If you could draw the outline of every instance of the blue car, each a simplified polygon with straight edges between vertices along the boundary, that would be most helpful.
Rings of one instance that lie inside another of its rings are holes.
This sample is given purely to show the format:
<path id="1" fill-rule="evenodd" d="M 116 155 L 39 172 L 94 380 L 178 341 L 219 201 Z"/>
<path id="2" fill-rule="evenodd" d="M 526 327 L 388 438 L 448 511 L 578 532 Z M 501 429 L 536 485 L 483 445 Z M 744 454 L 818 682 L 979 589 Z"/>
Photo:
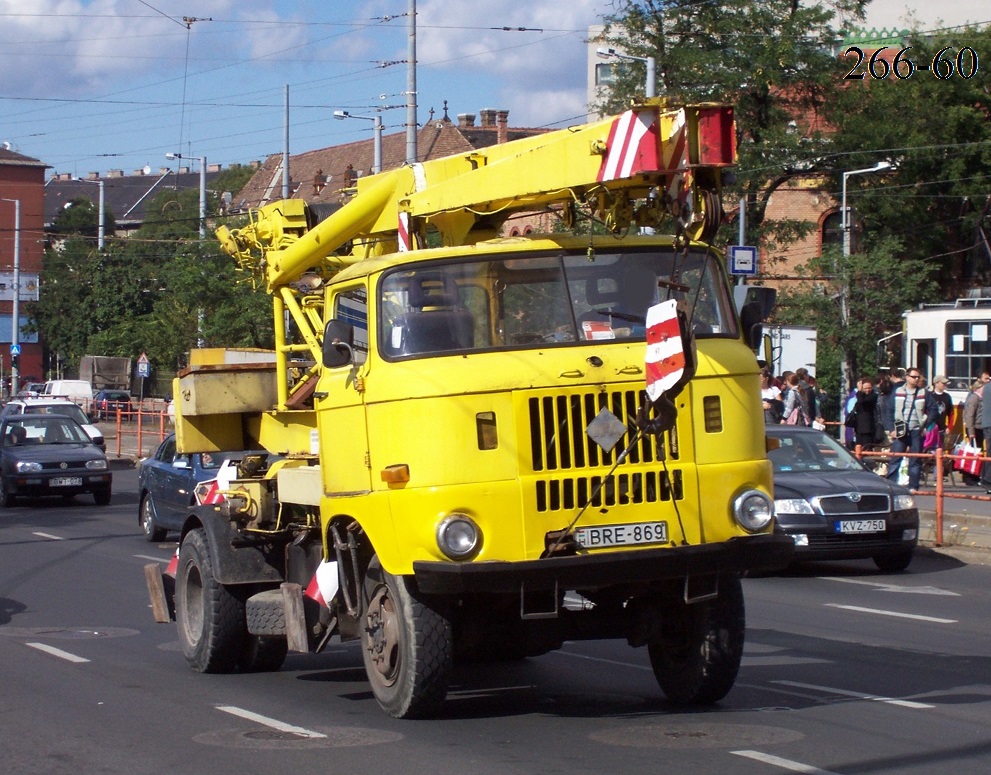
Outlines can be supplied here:
<path id="1" fill-rule="evenodd" d="M 161 443 L 154 455 L 141 461 L 138 472 L 139 508 L 139 524 L 147 541 L 156 542 L 164 540 L 169 530 L 180 530 L 191 507 L 210 500 L 211 484 L 219 479 L 232 479 L 236 463 L 248 455 L 267 455 L 263 452 L 229 452 L 181 454 L 176 449 L 176 438 L 173 433 Z"/>

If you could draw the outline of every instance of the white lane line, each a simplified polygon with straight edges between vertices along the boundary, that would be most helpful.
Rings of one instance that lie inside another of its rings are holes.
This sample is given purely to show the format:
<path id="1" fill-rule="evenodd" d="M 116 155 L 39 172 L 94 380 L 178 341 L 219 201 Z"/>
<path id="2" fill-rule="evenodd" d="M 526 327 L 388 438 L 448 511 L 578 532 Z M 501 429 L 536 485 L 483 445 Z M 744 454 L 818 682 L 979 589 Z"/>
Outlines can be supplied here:
<path id="1" fill-rule="evenodd" d="M 33 532 L 32 535 L 53 540 L 64 540 L 64 538 L 60 536 L 45 533 L 41 532 Z"/>
<path id="2" fill-rule="evenodd" d="M 295 734 L 307 738 L 326 738 L 324 734 L 303 728 L 287 724 L 234 706 L 215 706 L 217 710 L 237 716 L 263 725 L 275 730 Z"/>
<path id="3" fill-rule="evenodd" d="M 957 620 L 911 614 L 879 609 L 831 603 L 828 603 L 824 606 L 831 607 L 858 612 L 869 613 L 886 616 L 938 623 L 948 624 L 957 623 Z"/>
<path id="4" fill-rule="evenodd" d="M 167 558 L 156 557 L 148 555 L 142 555 L 133 555 L 135 558 L 144 559 L 156 562 L 163 563 L 167 563 L 171 560 L 171 556 Z"/>
<path id="5" fill-rule="evenodd" d="M 924 586 L 905 586 L 896 584 L 888 583 L 875 582 L 858 579 L 835 577 L 817 577 L 818 579 L 843 583 L 864 585 L 876 588 L 878 591 L 913 594 L 920 594 L 944 596 L 960 596 L 960 594 L 951 591 L 928 585 Z"/>
<path id="6" fill-rule="evenodd" d="M 830 771 L 821 769 L 813 766 L 752 750 L 739 750 L 731 752 L 732 754 L 752 759 L 764 763 L 773 765 L 789 771 L 803 773 L 809 773 L 821 775 L 836 775 Z"/>
<path id="7" fill-rule="evenodd" d="M 91 661 L 89 660 L 59 649 L 41 643 L 33 642 L 28 642 L 25 645 L 73 663 L 85 663 Z"/>
<path id="8" fill-rule="evenodd" d="M 898 699 L 828 687 L 783 680 L 771 680 L 772 684 L 819 691 L 864 700 L 881 702 L 898 706 L 915 709 L 933 709 L 933 705 L 907 700 Z"/>

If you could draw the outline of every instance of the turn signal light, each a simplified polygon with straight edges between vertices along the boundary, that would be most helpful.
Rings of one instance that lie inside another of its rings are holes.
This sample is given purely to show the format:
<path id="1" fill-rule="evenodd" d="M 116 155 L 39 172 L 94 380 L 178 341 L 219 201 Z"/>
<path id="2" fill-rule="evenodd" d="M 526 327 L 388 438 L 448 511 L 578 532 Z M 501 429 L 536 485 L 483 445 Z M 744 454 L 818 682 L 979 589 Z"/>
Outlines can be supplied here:
<path id="1" fill-rule="evenodd" d="M 389 484 L 404 484 L 410 481 L 409 467 L 406 463 L 388 466 L 381 471 L 381 480 Z"/>

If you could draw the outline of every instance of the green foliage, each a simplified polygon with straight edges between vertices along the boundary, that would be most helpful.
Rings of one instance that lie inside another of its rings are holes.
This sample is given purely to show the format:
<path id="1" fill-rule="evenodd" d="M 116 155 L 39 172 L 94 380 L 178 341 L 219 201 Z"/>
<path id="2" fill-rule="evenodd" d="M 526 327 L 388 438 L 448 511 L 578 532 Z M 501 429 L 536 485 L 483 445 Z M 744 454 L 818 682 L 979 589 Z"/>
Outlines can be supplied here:
<path id="1" fill-rule="evenodd" d="M 54 217 L 50 233 L 57 237 L 79 236 L 88 237 L 94 240 L 98 237 L 99 211 L 98 205 L 88 198 L 79 196 L 74 198 L 64 205 Z M 112 213 L 105 208 L 104 216 L 105 234 L 112 234 L 115 228 L 116 222 Z"/>

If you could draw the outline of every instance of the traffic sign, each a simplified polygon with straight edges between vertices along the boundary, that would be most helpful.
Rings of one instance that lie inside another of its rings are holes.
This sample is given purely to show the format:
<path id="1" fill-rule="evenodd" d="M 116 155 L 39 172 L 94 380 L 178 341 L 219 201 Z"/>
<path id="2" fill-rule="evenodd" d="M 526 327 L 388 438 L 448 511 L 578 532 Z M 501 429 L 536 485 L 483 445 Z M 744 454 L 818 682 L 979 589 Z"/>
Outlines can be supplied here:
<path id="1" fill-rule="evenodd" d="M 752 276 L 757 274 L 758 256 L 758 249 L 754 246 L 729 246 L 730 268 L 730 273 L 734 275 L 748 275 Z"/>
<path id="2" fill-rule="evenodd" d="M 10 351 L 11 355 L 19 355 L 21 351 L 21 348 L 19 344 L 10 344 Z"/>

